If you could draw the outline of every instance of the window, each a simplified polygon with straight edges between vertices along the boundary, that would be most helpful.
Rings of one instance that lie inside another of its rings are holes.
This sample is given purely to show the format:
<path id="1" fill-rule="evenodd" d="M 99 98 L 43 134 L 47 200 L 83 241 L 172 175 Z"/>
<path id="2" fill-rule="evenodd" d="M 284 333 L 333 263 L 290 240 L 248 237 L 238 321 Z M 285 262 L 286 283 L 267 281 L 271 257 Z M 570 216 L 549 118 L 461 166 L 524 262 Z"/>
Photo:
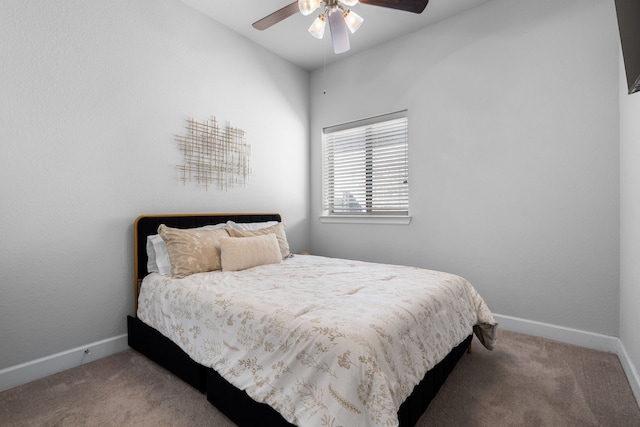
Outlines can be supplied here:
<path id="1" fill-rule="evenodd" d="M 398 112 L 330 127 L 323 129 L 323 218 L 359 219 L 371 218 L 408 217 L 409 192 L 408 187 L 408 119 L 406 110 Z"/>

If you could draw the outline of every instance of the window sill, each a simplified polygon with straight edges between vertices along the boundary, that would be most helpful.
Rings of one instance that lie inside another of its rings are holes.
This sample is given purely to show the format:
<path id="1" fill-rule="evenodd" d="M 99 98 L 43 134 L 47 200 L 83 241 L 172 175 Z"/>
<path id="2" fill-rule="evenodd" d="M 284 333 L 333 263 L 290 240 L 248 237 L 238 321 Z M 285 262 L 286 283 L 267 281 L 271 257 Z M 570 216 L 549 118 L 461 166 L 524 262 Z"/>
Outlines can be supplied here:
<path id="1" fill-rule="evenodd" d="M 398 225 L 409 225 L 411 221 L 411 216 L 396 216 L 374 215 L 367 216 L 353 215 L 321 215 L 319 218 L 321 223 L 325 223 L 364 224 L 375 224 Z"/>

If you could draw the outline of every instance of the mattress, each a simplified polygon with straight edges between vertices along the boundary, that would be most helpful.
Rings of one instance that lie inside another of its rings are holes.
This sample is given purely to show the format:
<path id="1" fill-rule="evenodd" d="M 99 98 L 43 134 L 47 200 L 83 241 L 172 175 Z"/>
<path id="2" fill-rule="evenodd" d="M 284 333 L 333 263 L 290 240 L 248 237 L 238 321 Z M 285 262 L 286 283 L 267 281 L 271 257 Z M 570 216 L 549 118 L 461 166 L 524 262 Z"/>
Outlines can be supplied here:
<path id="1" fill-rule="evenodd" d="M 216 370 L 222 377 L 257 401 L 266 403 L 275 409 L 288 421 L 299 426 L 393 426 L 398 424 L 397 413 L 400 406 L 426 373 L 467 337 L 472 329 L 486 347 L 491 348 L 495 340 L 496 323 L 485 303 L 471 284 L 461 276 L 413 267 L 369 263 L 297 254 L 277 264 L 264 265 L 241 271 L 218 271 L 193 274 L 179 280 L 154 273 L 143 278 L 138 303 L 138 318 L 174 342 L 196 362 Z"/>

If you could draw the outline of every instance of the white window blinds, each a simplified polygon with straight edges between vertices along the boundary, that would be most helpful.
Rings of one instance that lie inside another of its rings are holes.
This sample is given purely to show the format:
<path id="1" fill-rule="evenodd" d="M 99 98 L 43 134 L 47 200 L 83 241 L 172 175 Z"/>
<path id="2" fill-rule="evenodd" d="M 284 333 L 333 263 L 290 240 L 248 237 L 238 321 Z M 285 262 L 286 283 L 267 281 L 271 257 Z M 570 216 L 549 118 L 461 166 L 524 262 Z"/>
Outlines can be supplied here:
<path id="1" fill-rule="evenodd" d="M 325 215 L 408 215 L 409 196 L 408 181 L 408 120 L 406 111 L 403 111 L 331 127 L 323 129 L 323 209 Z"/>

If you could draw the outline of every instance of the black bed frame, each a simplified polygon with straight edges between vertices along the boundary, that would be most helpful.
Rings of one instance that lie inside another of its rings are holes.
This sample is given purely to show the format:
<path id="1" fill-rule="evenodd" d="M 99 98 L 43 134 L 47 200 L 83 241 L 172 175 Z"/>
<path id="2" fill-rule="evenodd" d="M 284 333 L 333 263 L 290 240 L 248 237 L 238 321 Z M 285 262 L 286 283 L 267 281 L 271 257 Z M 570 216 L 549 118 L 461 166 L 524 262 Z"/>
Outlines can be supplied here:
<path id="1" fill-rule="evenodd" d="M 285 420 L 281 415 L 267 404 L 256 402 L 243 391 L 236 388 L 223 378 L 214 370 L 201 365 L 193 360 L 176 344 L 156 330 L 139 320 L 136 316 L 127 316 L 129 346 L 151 359 L 203 393 L 207 394 L 207 400 L 238 425 L 244 427 L 254 426 L 289 427 L 294 425 Z M 137 300 L 140 283 L 147 274 L 146 243 L 146 236 L 156 233 L 160 224 L 178 228 L 191 228 L 231 221 L 244 222 L 281 221 L 280 215 L 272 212 L 262 214 L 196 214 L 144 215 L 137 218 L 134 224 L 134 247 L 135 305 L 137 314 Z M 428 372 L 424 378 L 400 407 L 398 414 L 401 427 L 414 426 L 470 344 L 473 336 L 469 335 L 466 339 L 451 351 L 444 359 Z"/>

